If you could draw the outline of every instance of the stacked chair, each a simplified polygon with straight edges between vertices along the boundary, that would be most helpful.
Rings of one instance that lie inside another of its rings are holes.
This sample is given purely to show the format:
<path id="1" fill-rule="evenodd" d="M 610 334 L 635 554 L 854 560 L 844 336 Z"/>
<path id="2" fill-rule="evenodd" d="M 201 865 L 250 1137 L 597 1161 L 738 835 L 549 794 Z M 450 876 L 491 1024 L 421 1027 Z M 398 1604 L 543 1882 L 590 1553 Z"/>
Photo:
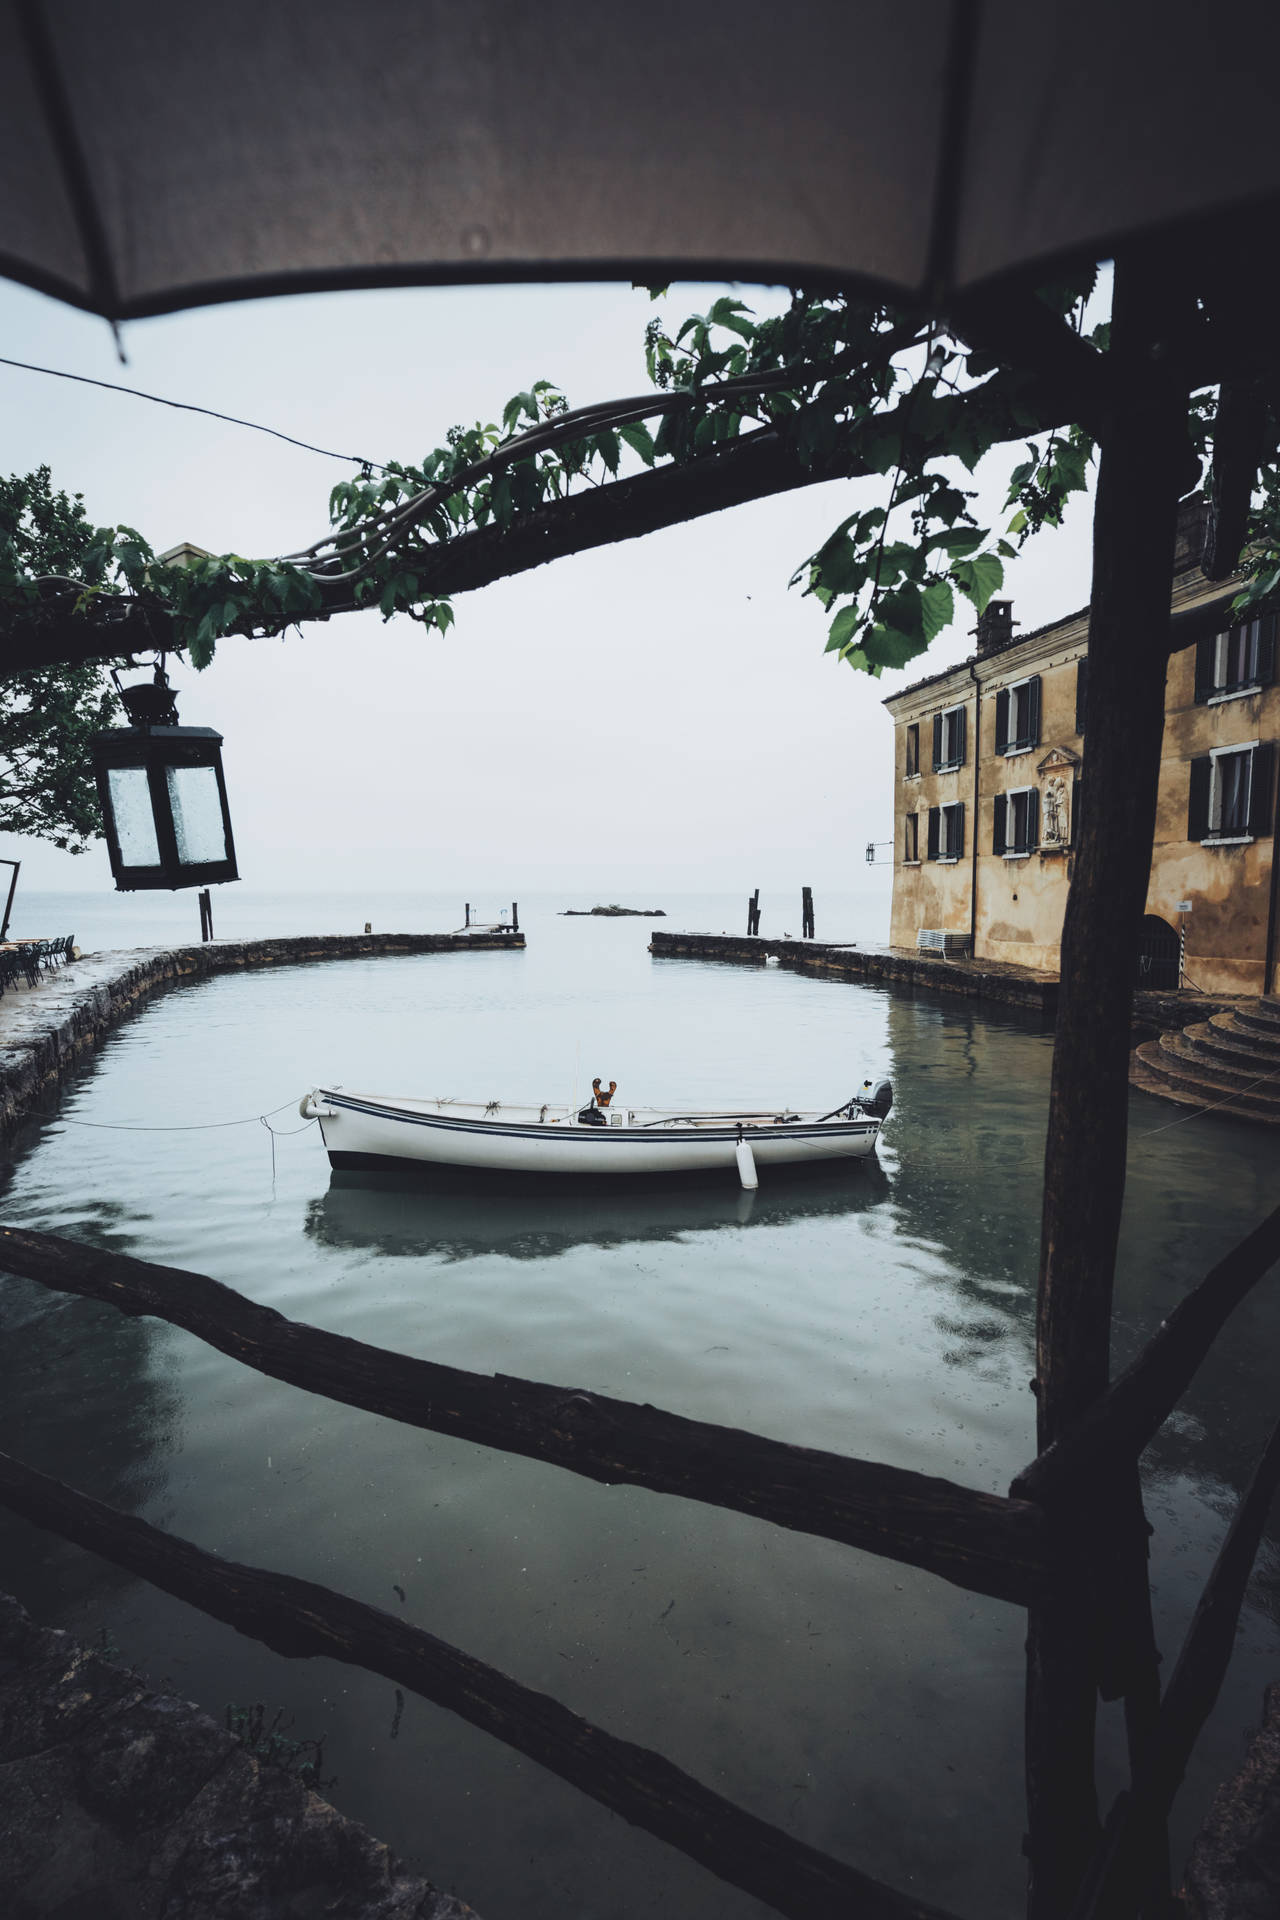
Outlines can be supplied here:
<path id="1" fill-rule="evenodd" d="M 0 996 L 24 978 L 28 987 L 37 986 L 42 973 L 50 973 L 73 957 L 74 935 L 56 939 L 16 943 L 0 951 Z"/>

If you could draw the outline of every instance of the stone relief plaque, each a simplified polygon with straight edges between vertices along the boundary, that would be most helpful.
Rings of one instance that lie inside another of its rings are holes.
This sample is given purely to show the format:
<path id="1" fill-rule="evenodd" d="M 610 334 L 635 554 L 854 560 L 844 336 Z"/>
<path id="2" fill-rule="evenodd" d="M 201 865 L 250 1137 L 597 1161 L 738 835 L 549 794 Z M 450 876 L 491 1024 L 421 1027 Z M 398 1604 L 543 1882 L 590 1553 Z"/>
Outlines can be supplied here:
<path id="1" fill-rule="evenodd" d="M 1047 782 L 1043 790 L 1041 839 L 1043 844 L 1050 846 L 1066 846 L 1070 840 L 1070 798 L 1067 784 L 1061 775 L 1054 774 Z"/>

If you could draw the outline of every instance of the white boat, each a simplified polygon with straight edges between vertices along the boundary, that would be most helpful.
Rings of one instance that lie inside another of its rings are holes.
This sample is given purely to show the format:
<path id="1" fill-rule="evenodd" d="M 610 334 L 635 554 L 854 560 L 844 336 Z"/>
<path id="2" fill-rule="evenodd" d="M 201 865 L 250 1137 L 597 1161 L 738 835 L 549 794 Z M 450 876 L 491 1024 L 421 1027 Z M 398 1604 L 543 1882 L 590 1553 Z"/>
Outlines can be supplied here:
<path id="1" fill-rule="evenodd" d="M 893 1098 L 889 1081 L 866 1082 L 860 1092 L 831 1113 L 803 1112 L 786 1108 L 736 1112 L 686 1112 L 594 1105 L 581 1109 L 547 1104 L 540 1107 L 358 1094 L 339 1088 L 316 1087 L 299 1103 L 302 1117 L 317 1120 L 333 1168 L 400 1170 L 417 1162 L 508 1174 L 621 1178 L 735 1170 L 744 1188 L 757 1185 L 757 1168 L 858 1158 L 871 1154 Z"/>

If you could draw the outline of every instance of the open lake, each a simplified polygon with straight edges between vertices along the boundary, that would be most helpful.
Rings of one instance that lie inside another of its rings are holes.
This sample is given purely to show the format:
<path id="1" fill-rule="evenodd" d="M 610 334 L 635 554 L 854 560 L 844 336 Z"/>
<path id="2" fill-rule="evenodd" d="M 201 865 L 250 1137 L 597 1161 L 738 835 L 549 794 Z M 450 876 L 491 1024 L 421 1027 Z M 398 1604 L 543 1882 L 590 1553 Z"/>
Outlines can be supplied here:
<path id="1" fill-rule="evenodd" d="M 1003 1491 L 1034 1448 L 1033 1311 L 1051 1035 L 1017 1015 L 764 969 L 650 958 L 650 921 L 570 919 L 521 903 L 529 950 L 342 962 L 220 978 L 160 995 L 105 1045 L 11 1157 L 0 1218 L 210 1274 L 298 1319 L 458 1366 L 552 1380 Z M 314 1579 L 402 1615 L 677 1764 L 817 1847 L 974 1919 L 1021 1912 L 1023 1613 L 906 1567 L 689 1502 L 618 1488 L 342 1408 L 257 1376 L 175 1329 L 0 1278 L 0 1446 L 37 1467 L 223 1555 Z M 33 1527 L 0 1518 L 0 1579 L 44 1622 L 110 1640 L 152 1680 L 210 1709 L 259 1701 L 287 1711 L 295 1737 L 323 1736 L 332 1799 L 488 1919 L 741 1920 L 766 1911 L 453 1716 L 337 1663 L 287 1661 Z M 630 1104 L 837 1104 L 868 1075 L 892 1077 L 897 1099 L 876 1163 L 787 1179 L 595 1197 L 430 1194 L 330 1172 L 315 1127 L 271 1141 L 257 1119 L 323 1080 L 362 1090 L 536 1102 L 582 1096 L 598 1073 Z M 1238 1312 L 1145 1462 L 1158 1628 L 1167 1673 L 1229 1515 L 1275 1416 L 1280 1294 L 1273 1277 Z M 1116 1343 L 1122 1363 L 1192 1283 L 1277 1200 L 1275 1138 L 1135 1095 Z M 1230 1674 L 1179 1804 L 1174 1857 L 1180 1864 L 1215 1784 L 1237 1766 L 1266 1682 L 1280 1675 L 1280 1561 L 1273 1532 L 1256 1573 Z M 189 938 L 195 903 L 140 905 L 131 940 Z M 94 935 L 93 912 L 120 928 L 121 907 L 68 902 L 34 932 Z M 283 898 L 266 926 L 219 919 L 221 933 L 337 930 Z M 740 906 L 667 902 L 668 926 L 737 927 Z M 1122 1780 L 1120 1715 L 1102 1709 L 1104 1799 Z M 405 927 L 457 925 L 456 905 L 405 914 Z M 836 926 L 818 901 L 821 936 L 857 936 L 856 911 Z"/>

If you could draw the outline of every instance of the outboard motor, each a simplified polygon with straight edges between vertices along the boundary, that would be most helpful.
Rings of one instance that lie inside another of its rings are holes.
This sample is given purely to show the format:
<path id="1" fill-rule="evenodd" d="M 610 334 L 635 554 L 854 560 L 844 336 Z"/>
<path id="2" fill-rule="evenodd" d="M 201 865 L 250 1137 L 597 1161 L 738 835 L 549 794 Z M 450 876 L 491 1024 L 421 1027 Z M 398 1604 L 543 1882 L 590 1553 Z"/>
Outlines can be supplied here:
<path id="1" fill-rule="evenodd" d="M 858 1106 L 864 1111 L 883 1119 L 889 1114 L 893 1103 L 893 1092 L 891 1080 L 885 1078 L 873 1083 L 870 1079 L 865 1080 L 856 1098 Z"/>

